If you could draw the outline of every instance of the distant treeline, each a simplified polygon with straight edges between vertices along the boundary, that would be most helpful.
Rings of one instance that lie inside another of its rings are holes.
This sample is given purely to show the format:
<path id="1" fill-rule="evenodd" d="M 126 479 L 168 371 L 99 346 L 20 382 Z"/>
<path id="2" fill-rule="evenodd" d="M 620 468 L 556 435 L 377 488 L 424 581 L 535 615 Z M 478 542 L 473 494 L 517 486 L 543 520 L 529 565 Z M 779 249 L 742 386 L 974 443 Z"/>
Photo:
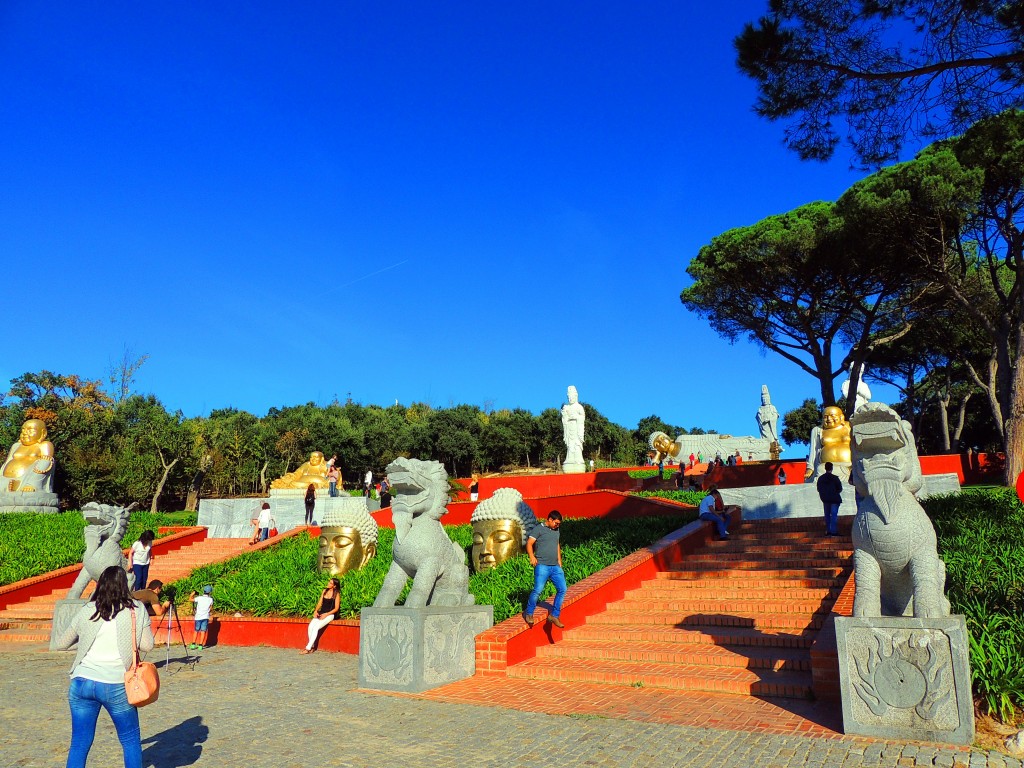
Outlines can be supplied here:
<path id="1" fill-rule="evenodd" d="M 155 396 L 130 394 L 125 382 L 109 390 L 100 382 L 45 371 L 17 377 L 0 401 L 0 450 L 5 454 L 27 418 L 41 418 L 48 426 L 48 439 L 55 443 L 57 463 L 56 488 L 65 507 L 75 509 L 90 500 L 121 503 L 138 502 L 154 510 L 192 508 L 197 495 L 223 496 L 265 494 L 271 481 L 304 462 L 315 449 L 336 457 L 346 485 L 352 487 L 369 468 L 379 477 L 388 463 L 399 456 L 442 461 L 453 478 L 515 466 L 553 466 L 565 455 L 561 418 L 557 407 L 535 415 L 523 409 L 486 411 L 470 404 L 437 409 L 422 403 L 384 407 L 348 402 L 319 406 L 313 403 L 272 409 L 263 417 L 231 408 L 214 410 L 206 417 L 187 418 L 168 411 Z M 667 424 L 654 415 L 643 418 L 633 431 L 611 422 L 592 406 L 586 403 L 585 456 L 600 466 L 644 463 L 649 433 L 659 429 L 669 434 L 704 433 L 700 428 L 688 430 Z"/>

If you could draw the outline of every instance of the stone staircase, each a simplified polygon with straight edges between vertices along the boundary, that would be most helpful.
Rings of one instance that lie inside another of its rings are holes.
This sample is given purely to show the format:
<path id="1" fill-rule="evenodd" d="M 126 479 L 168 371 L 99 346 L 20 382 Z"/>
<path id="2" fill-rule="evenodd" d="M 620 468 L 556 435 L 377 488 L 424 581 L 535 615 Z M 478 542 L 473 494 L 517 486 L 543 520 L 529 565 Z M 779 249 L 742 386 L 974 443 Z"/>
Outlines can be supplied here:
<path id="1" fill-rule="evenodd" d="M 824 537 L 822 518 L 746 521 L 733 529 L 730 541 L 715 541 L 640 586 L 579 627 L 565 631 L 557 643 L 540 648 L 536 657 L 507 668 L 507 676 L 516 678 L 583 682 L 776 697 L 803 698 L 811 697 L 811 645 L 852 570 L 852 546 L 848 534 L 832 538 Z"/>
<path id="2" fill-rule="evenodd" d="M 34 597 L 25 602 L 13 605 L 0 611 L 0 645 L 11 643 L 49 643 L 55 602 L 65 598 L 69 590 L 63 587 L 46 595 Z M 219 538 L 200 541 L 169 553 L 156 556 L 150 569 L 149 580 L 158 579 L 166 583 L 182 578 L 201 566 L 231 558 L 249 548 L 247 539 L 229 539 Z M 90 584 L 85 593 L 85 598 L 90 595 L 94 584 Z"/>

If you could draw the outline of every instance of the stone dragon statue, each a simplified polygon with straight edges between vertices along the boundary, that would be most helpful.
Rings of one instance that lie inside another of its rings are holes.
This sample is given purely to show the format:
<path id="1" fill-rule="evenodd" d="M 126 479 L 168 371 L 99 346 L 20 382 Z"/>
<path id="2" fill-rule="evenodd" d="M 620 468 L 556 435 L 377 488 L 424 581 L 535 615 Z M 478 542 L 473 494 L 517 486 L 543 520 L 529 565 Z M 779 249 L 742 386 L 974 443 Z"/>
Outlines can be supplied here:
<path id="1" fill-rule="evenodd" d="M 882 403 L 869 402 L 850 419 L 852 430 L 852 467 L 850 480 L 866 503 L 859 505 L 852 532 L 856 586 L 854 617 L 911 616 L 918 618 L 935 618 L 949 615 L 949 604 L 944 595 L 945 565 L 938 555 L 936 534 L 931 522 L 915 495 L 923 487 L 923 478 L 910 424 Z"/>
<path id="2" fill-rule="evenodd" d="M 414 580 L 404 606 L 415 608 L 431 605 L 453 607 L 474 605 L 475 599 L 468 591 L 469 574 L 462 548 L 447 536 L 439 520 L 447 512 L 448 488 L 447 473 L 439 462 L 399 458 L 386 467 L 395 495 L 392 510 L 395 532 L 392 563 L 373 607 L 393 607 L 410 577 Z"/>
<path id="3" fill-rule="evenodd" d="M 86 547 L 83 557 L 83 566 L 68 594 L 68 598 L 80 599 L 90 581 L 97 580 L 104 570 L 111 565 L 117 565 L 127 570 L 127 560 L 120 546 L 120 542 L 128 526 L 131 507 L 126 508 L 90 502 L 83 506 L 81 512 L 87 523 L 84 533 Z M 134 574 L 127 572 L 129 587 L 133 588 Z"/>

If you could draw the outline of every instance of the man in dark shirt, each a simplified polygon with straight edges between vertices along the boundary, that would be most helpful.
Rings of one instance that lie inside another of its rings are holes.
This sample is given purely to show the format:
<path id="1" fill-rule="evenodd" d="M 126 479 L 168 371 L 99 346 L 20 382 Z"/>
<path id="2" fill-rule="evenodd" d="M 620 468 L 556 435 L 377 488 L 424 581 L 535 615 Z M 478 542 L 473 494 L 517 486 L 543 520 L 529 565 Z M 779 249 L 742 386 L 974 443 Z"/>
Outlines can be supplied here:
<path id="1" fill-rule="evenodd" d="M 838 511 L 842 501 L 842 481 L 833 472 L 833 466 L 832 462 L 825 462 L 825 473 L 819 477 L 816 484 L 820 499 L 823 504 L 827 536 L 838 536 Z"/>
<path id="2" fill-rule="evenodd" d="M 565 627 L 559 617 L 567 587 L 562 566 L 559 529 L 562 521 L 562 514 L 556 510 L 552 510 L 544 521 L 530 532 L 527 541 L 527 551 L 531 564 L 535 569 L 535 581 L 533 590 L 529 596 L 523 616 L 526 623 L 532 628 L 535 622 L 533 615 L 540 595 L 549 579 L 555 587 L 556 593 L 552 609 L 546 620 L 558 628 Z"/>
<path id="3" fill-rule="evenodd" d="M 145 605 L 149 616 L 161 616 L 167 612 L 170 602 L 160 600 L 160 595 L 163 585 L 161 581 L 155 579 L 150 581 L 147 589 L 136 590 L 133 594 L 134 597 Z"/>

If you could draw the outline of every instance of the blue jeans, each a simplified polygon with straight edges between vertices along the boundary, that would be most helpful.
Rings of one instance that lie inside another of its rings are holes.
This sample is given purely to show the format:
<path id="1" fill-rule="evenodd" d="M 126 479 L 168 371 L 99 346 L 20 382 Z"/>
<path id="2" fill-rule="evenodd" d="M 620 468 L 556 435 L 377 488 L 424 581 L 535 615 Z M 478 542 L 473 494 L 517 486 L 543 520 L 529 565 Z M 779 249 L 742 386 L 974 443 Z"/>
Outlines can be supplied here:
<path id="1" fill-rule="evenodd" d="M 260 541 L 266 541 L 269 537 L 269 528 L 260 528 Z"/>
<path id="2" fill-rule="evenodd" d="M 840 505 L 837 503 L 823 502 L 825 522 L 827 534 L 838 535 L 838 513 Z"/>
<path id="3" fill-rule="evenodd" d="M 135 579 L 133 590 L 138 590 L 145 589 L 148 582 L 149 564 L 143 565 L 133 563 L 132 569 Z"/>
<path id="4" fill-rule="evenodd" d="M 329 482 L 329 497 L 337 497 L 337 486 L 336 482 Z"/>
<path id="5" fill-rule="evenodd" d="M 728 535 L 726 524 L 721 515 L 706 512 L 699 515 L 699 519 L 713 522 L 715 524 L 717 531 L 719 537 L 724 537 Z"/>
<path id="6" fill-rule="evenodd" d="M 72 735 L 66 768 L 85 768 L 88 755 L 94 740 L 97 721 L 101 706 L 106 709 L 114 724 L 123 752 L 125 768 L 142 768 L 142 753 L 138 710 L 128 702 L 123 683 L 107 684 L 76 677 L 71 680 L 69 691 L 69 700 L 72 723 Z"/>
<path id="7" fill-rule="evenodd" d="M 550 580 L 555 587 L 556 591 L 552 610 L 550 616 L 556 618 L 560 617 L 560 612 L 567 588 L 563 569 L 559 566 L 538 564 L 535 568 L 534 590 L 530 593 L 525 612 L 531 616 L 535 611 L 538 599 L 546 584 Z"/>

